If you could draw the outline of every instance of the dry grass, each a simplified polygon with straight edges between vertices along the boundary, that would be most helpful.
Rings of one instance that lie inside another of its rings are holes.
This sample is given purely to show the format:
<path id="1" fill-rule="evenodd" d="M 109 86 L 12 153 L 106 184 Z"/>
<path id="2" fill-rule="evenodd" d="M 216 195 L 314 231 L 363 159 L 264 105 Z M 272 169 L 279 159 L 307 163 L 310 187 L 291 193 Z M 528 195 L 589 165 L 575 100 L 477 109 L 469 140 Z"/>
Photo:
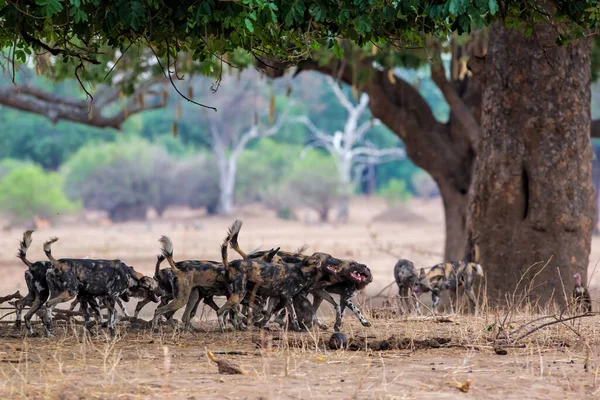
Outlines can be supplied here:
<path id="1" fill-rule="evenodd" d="M 521 304 L 508 315 L 484 309 L 479 316 L 453 316 L 446 323 L 430 317 L 407 317 L 397 315 L 394 298 L 387 307 L 381 307 L 387 296 L 395 294 L 395 287 L 382 291 L 383 296 L 366 302 L 367 297 L 377 294 L 391 281 L 395 258 L 381 249 L 413 260 L 419 265 L 432 265 L 440 261 L 443 238 L 441 207 L 436 203 L 414 204 L 411 210 L 425 219 L 417 224 L 370 222 L 385 208 L 380 202 L 363 202 L 353 205 L 351 223 L 343 226 L 308 225 L 259 216 L 260 211 L 249 209 L 230 218 L 205 218 L 195 215 L 173 214 L 149 224 L 126 224 L 109 227 L 63 226 L 35 232 L 30 259 L 43 259 L 41 244 L 47 237 L 56 235 L 62 239 L 52 248 L 57 256 L 121 258 L 143 272 L 152 273 L 159 235 L 168 234 L 173 239 L 176 259 L 193 258 L 218 258 L 218 246 L 226 228 L 235 217 L 245 221 L 240 241 L 244 248 L 280 246 L 293 249 L 307 243 L 313 251 L 326 251 L 342 257 L 351 257 L 368 264 L 374 275 L 374 282 L 359 300 L 374 326 L 364 329 L 350 313 L 345 316 L 343 331 L 352 343 L 360 344 L 361 350 L 328 350 L 325 346 L 332 332 L 315 331 L 299 334 L 277 331 L 219 332 L 213 314 L 202 310 L 193 322 L 202 331 L 190 333 L 163 326 L 158 333 L 135 329 L 123 323 L 119 324 L 119 336 L 113 340 L 100 329 L 98 337 L 90 337 L 79 324 L 57 321 L 55 338 L 29 337 L 5 324 L 0 325 L 0 398 L 70 399 L 81 398 L 103 399 L 282 398 L 396 399 L 497 398 L 560 399 L 599 395 L 598 371 L 600 347 L 598 317 L 590 317 L 553 325 L 533 333 L 512 347 L 505 345 L 506 355 L 496 354 L 498 327 L 510 331 L 537 317 Z M 24 293 L 23 267 L 14 256 L 20 231 L 3 232 L 0 242 L 1 296 L 19 289 Z M 240 365 L 249 375 L 219 375 L 215 364 L 207 359 L 205 348 Z M 332 324 L 332 309 L 323 306 L 321 314 L 326 323 Z M 395 344 L 395 350 L 377 351 L 384 341 Z M 471 380 L 467 393 L 460 392 L 456 384 L 463 384 Z M 149 306 L 141 316 L 148 319 L 154 310 Z M 592 260 L 600 259 L 594 245 Z M 376 244 L 369 232 L 377 232 Z M 43 331 L 38 322 L 36 331 Z"/>

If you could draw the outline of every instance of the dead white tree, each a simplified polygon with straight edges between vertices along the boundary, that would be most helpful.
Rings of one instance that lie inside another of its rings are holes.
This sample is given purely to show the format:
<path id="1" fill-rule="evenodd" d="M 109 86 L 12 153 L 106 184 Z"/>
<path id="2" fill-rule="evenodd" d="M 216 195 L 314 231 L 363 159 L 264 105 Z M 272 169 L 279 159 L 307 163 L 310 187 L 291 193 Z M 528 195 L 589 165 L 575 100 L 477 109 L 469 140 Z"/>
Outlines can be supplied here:
<path id="1" fill-rule="evenodd" d="M 343 92 L 337 83 L 332 78 L 326 78 L 328 83 L 339 102 L 346 110 L 348 115 L 343 131 L 336 131 L 332 135 L 321 130 L 306 116 L 294 117 L 294 121 L 305 125 L 312 134 L 314 139 L 308 147 L 322 147 L 331 154 L 335 161 L 339 179 L 344 195 L 340 205 L 338 220 L 345 220 L 348 215 L 348 203 L 354 187 L 360 180 L 365 169 L 370 165 L 380 164 L 404 158 L 406 153 L 400 148 L 392 148 L 382 149 L 378 148 L 371 142 L 365 139 L 365 136 L 370 129 L 381 124 L 378 119 L 368 120 L 360 123 L 361 118 L 367 110 L 369 100 L 368 95 L 363 93 L 360 97 L 358 104 L 354 104 Z"/>
<path id="2" fill-rule="evenodd" d="M 233 211 L 233 202 L 235 190 L 237 167 L 238 158 L 251 140 L 263 137 L 267 137 L 275 135 L 281 128 L 287 115 L 287 108 L 277 120 L 274 125 L 266 129 L 255 124 L 245 131 L 237 133 L 225 134 L 216 123 L 210 123 L 210 131 L 212 139 L 212 149 L 217 159 L 219 174 L 219 185 L 220 189 L 219 202 L 219 214 L 228 215 Z"/>
<path id="3" fill-rule="evenodd" d="M 238 160 L 240 156 L 252 140 L 277 134 L 281 129 L 287 117 L 289 106 L 277 113 L 274 109 L 273 93 L 269 91 L 269 87 L 256 71 L 249 69 L 240 73 L 238 79 L 232 76 L 225 76 L 217 92 L 206 95 L 206 101 L 217 108 L 218 112 L 204 110 L 198 114 L 198 108 L 187 107 L 191 115 L 186 115 L 186 119 L 193 120 L 205 125 L 210 133 L 211 148 L 217 162 L 219 177 L 219 192 L 218 213 L 228 215 L 233 211 Z M 270 125 L 264 123 L 269 115 Z"/>

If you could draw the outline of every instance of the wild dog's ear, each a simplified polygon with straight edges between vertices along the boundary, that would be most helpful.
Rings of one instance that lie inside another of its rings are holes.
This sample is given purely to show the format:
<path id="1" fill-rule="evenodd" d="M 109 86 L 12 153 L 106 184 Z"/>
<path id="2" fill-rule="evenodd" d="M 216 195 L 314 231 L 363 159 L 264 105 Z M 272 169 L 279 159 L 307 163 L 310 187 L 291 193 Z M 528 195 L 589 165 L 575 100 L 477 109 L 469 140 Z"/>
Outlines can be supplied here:
<path id="1" fill-rule="evenodd" d="M 424 268 L 421 268 L 419 274 L 419 279 L 423 279 L 425 276 L 425 272 Z"/>
<path id="2" fill-rule="evenodd" d="M 280 247 L 277 248 L 272 250 L 268 252 L 266 256 L 265 257 L 265 261 L 269 263 L 271 263 L 274 257 L 278 252 L 280 249 Z"/>

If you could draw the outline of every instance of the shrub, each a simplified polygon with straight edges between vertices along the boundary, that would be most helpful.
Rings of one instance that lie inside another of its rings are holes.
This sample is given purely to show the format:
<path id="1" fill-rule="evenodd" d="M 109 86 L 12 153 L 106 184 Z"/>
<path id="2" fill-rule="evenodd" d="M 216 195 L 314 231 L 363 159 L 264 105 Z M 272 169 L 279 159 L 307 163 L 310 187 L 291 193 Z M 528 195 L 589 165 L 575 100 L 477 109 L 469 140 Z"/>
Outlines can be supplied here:
<path id="1" fill-rule="evenodd" d="M 18 220 L 26 220 L 31 218 L 35 215 L 45 218 L 51 218 L 59 214 L 69 213 L 77 210 L 79 205 L 70 201 L 63 190 L 63 180 L 59 174 L 51 172 L 46 172 L 38 165 L 27 165 L 13 169 L 0 179 L 0 210 Z"/>
<path id="2" fill-rule="evenodd" d="M 289 191 L 297 203 L 312 208 L 318 212 L 321 221 L 327 221 L 330 209 L 343 198 L 336 168 L 332 158 L 315 149 L 307 153 L 306 156 L 300 159 L 295 162 L 287 185 Z"/>
<path id="3" fill-rule="evenodd" d="M 195 208 L 206 207 L 209 212 L 213 212 L 218 198 L 218 185 L 216 168 L 212 160 L 202 156 L 179 160 L 169 155 L 165 149 L 142 140 L 118 142 L 83 148 L 69 161 L 63 170 L 67 180 L 69 193 L 72 197 L 82 199 L 86 207 L 107 211 L 113 221 L 124 221 L 134 219 L 145 219 L 147 208 L 154 208 L 160 216 L 169 207 L 175 205 L 185 205 Z"/>
<path id="4" fill-rule="evenodd" d="M 406 202 L 412 197 L 406 183 L 406 181 L 394 178 L 394 179 L 389 180 L 387 184 L 379 190 L 379 195 L 385 199 L 389 206 L 391 206 Z"/>

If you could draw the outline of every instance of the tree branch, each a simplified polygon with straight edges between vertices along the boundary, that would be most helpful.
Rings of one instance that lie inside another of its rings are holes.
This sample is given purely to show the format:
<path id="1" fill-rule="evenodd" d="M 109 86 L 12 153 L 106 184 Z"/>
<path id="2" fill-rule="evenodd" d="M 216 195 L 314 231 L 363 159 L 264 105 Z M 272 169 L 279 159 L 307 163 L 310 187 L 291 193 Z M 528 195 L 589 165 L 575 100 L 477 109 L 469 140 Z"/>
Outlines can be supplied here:
<path id="1" fill-rule="evenodd" d="M 105 110 L 119 100 L 119 89 L 112 88 L 101 89 L 96 99 L 92 104 L 92 113 L 89 112 L 90 104 L 87 100 L 79 100 L 60 97 L 32 85 L 18 86 L 7 85 L 0 88 L 0 105 L 43 116 L 55 123 L 62 120 L 100 128 L 108 128 L 121 129 L 122 124 L 130 116 L 143 111 L 163 107 L 162 102 L 157 98 L 153 103 L 148 105 L 142 104 L 138 101 L 139 97 L 148 93 L 151 86 L 157 81 L 151 80 L 138 86 L 138 90 L 127 100 L 126 106 L 119 113 L 109 116 L 105 115 Z"/>

